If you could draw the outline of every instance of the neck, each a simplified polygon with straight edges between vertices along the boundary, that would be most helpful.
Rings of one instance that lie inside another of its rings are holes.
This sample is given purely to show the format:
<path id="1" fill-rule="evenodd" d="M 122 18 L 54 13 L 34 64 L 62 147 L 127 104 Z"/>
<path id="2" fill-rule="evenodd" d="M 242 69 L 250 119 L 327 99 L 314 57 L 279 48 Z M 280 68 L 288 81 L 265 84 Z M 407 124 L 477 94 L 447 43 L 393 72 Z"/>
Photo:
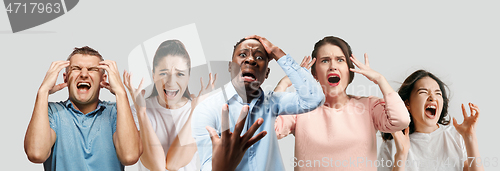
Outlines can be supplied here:
<path id="1" fill-rule="evenodd" d="M 93 111 L 97 108 L 98 102 L 99 101 L 88 103 L 90 104 L 79 104 L 75 103 L 72 101 L 70 102 L 73 104 L 74 108 L 83 113 L 83 114 L 87 114 Z"/>
<path id="2" fill-rule="evenodd" d="M 348 101 L 349 100 L 349 96 L 344 92 L 342 92 L 342 93 L 334 95 L 329 95 L 325 96 L 325 102 L 324 104 L 326 107 L 338 109 L 342 108 Z"/>
<path id="3" fill-rule="evenodd" d="M 250 103 L 253 99 L 258 97 L 259 93 L 259 89 L 254 89 L 253 86 L 249 86 L 252 88 L 246 88 L 245 86 L 239 87 L 238 87 L 233 84 L 233 86 L 235 89 L 237 93 L 242 99 L 244 103 Z"/>
<path id="4" fill-rule="evenodd" d="M 188 101 L 189 100 L 185 97 L 182 97 L 178 102 L 171 104 L 168 103 L 162 100 L 158 97 L 157 98 L 158 104 L 161 104 L 159 105 L 168 109 L 176 109 L 180 108 L 185 105 Z"/>
<path id="5" fill-rule="evenodd" d="M 415 124 L 415 132 L 424 133 L 431 133 L 438 129 L 439 127 L 439 125 L 437 124 L 432 126 L 428 126 L 420 125 Z"/>

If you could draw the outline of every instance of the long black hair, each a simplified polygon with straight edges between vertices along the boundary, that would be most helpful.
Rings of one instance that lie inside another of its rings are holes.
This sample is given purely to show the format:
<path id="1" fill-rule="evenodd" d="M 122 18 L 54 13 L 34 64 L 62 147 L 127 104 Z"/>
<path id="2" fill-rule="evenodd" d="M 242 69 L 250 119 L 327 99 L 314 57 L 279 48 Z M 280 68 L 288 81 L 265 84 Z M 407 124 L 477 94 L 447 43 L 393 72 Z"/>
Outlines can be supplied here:
<path id="1" fill-rule="evenodd" d="M 437 77 L 431 73 L 427 71 L 423 70 L 417 70 L 405 79 L 398 91 L 398 93 L 402 100 L 406 103 L 408 103 L 410 98 L 411 93 L 417 81 L 425 77 L 429 77 L 436 81 L 440 87 L 443 99 L 443 107 L 438 123 L 444 125 L 448 125 L 450 122 L 448 117 L 448 107 L 449 99 L 447 90 L 448 88 L 446 84 Z M 409 125 L 409 134 L 415 133 L 415 126 L 413 117 L 410 112 L 411 121 Z M 381 133 L 384 141 L 393 139 L 392 135 L 389 133 Z M 401 131 L 404 132 L 404 130 Z"/>

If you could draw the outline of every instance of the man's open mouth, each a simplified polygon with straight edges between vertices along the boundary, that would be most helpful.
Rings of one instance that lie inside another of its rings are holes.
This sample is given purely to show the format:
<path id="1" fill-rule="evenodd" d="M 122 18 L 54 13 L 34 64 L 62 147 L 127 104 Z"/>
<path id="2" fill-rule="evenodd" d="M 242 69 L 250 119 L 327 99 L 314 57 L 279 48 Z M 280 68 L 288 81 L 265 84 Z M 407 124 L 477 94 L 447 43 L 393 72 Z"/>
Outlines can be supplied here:
<path id="1" fill-rule="evenodd" d="M 254 74 L 253 73 L 249 73 L 249 72 L 247 73 L 242 73 L 242 77 L 244 81 L 248 82 L 252 82 L 256 80 L 256 78 Z"/>
<path id="2" fill-rule="evenodd" d="M 77 84 L 77 89 L 82 90 L 89 90 L 91 87 L 90 83 L 82 82 Z"/>

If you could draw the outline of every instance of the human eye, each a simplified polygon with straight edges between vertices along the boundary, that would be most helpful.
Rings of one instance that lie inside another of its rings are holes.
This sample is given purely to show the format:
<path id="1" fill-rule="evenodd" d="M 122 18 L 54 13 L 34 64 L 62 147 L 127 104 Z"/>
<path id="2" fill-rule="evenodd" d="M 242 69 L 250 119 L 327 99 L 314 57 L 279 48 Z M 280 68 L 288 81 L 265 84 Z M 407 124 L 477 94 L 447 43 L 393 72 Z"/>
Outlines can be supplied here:
<path id="1" fill-rule="evenodd" d="M 91 71 L 98 71 L 100 70 L 96 67 L 92 67 L 87 70 Z"/>
<path id="2" fill-rule="evenodd" d="M 257 56 L 256 59 L 259 60 L 263 60 L 263 57 L 259 56 Z"/>
<path id="3" fill-rule="evenodd" d="M 239 56 L 241 57 L 245 57 L 248 56 L 244 53 L 240 53 Z"/>
<path id="4" fill-rule="evenodd" d="M 338 58 L 337 61 L 338 62 L 344 62 L 346 60 L 342 58 Z"/>
<path id="5" fill-rule="evenodd" d="M 79 70 L 81 70 L 81 68 L 77 66 L 72 66 L 70 69 L 74 71 Z"/>
<path id="6" fill-rule="evenodd" d="M 177 73 L 177 76 L 181 76 L 179 77 L 185 76 L 185 74 L 181 72 Z"/>
<path id="7" fill-rule="evenodd" d="M 442 96 L 442 92 L 436 92 L 436 95 L 441 96 Z"/>
<path id="8" fill-rule="evenodd" d="M 161 76 L 166 76 L 166 73 L 164 72 L 158 74 Z"/>
<path id="9" fill-rule="evenodd" d="M 321 63 L 328 63 L 328 60 L 327 59 L 323 59 L 322 61 L 321 59 Z"/>

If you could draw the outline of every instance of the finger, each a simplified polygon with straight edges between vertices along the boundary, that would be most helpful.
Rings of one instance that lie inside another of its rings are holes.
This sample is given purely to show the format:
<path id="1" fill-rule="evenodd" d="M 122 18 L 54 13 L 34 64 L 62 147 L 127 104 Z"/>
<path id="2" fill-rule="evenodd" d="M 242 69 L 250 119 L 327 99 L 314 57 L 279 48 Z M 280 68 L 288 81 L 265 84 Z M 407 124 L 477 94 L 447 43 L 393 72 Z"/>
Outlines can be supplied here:
<path id="1" fill-rule="evenodd" d="M 369 62 L 367 53 L 364 54 L 365 61 L 365 65 L 368 66 L 369 66 Z"/>
<path id="2" fill-rule="evenodd" d="M 55 85 L 49 92 L 49 94 L 52 94 L 66 87 L 67 87 L 67 83 L 60 83 L 62 84 Z"/>
<path id="3" fill-rule="evenodd" d="M 352 68 L 349 68 L 350 71 L 360 74 L 363 74 L 361 70 L 356 69 Z"/>
<path id="4" fill-rule="evenodd" d="M 217 77 L 217 73 L 215 74 L 214 75 L 212 82 L 212 90 L 215 86 L 215 85 Z"/>
<path id="5" fill-rule="evenodd" d="M 471 117 L 472 115 L 474 116 L 474 120 L 478 120 L 477 119 L 479 115 L 479 108 L 475 105 L 471 103 L 469 103 L 471 110 Z M 474 111 L 473 115 L 472 112 L 472 111 Z"/>
<path id="6" fill-rule="evenodd" d="M 361 69 L 361 67 L 359 67 L 363 65 L 357 60 L 357 59 L 353 54 L 350 58 L 353 63 L 359 68 Z"/>
<path id="7" fill-rule="evenodd" d="M 307 62 L 308 60 L 309 62 L 308 57 L 309 56 L 305 56 L 301 62 L 300 65 L 301 67 L 305 67 Z"/>
<path id="8" fill-rule="evenodd" d="M 143 88 L 143 86 L 144 78 L 142 78 L 139 85 L 138 90 L 142 90 Z"/>
<path id="9" fill-rule="evenodd" d="M 309 64 L 307 65 L 307 69 L 311 69 L 312 65 L 315 63 L 317 58 L 313 58 Z"/>
<path id="10" fill-rule="evenodd" d="M 200 92 L 202 92 L 205 86 L 204 86 L 202 77 L 200 77 L 200 82 L 202 91 L 201 89 Z M 206 88 L 205 87 L 205 89 L 206 89 Z"/>
<path id="11" fill-rule="evenodd" d="M 213 144 L 214 140 L 215 141 L 219 140 L 220 138 L 217 133 L 215 129 L 209 126 L 204 127 L 206 128 L 206 129 L 209 133 L 209 135 Z"/>
<path id="12" fill-rule="evenodd" d="M 221 129 L 222 135 L 221 134 L 222 139 L 229 136 L 229 111 L 227 103 L 226 105 L 225 103 L 222 107 L 221 125 Z"/>
<path id="13" fill-rule="evenodd" d="M 248 113 L 249 107 L 248 105 L 244 105 L 241 110 L 240 113 L 239 117 L 235 126 L 234 132 L 233 136 L 237 136 L 239 137 L 244 126 L 245 122 L 245 118 L 246 118 Z"/>
<path id="14" fill-rule="evenodd" d="M 105 88 L 111 91 L 111 87 L 109 83 L 103 81 L 101 82 L 100 83 L 101 88 Z"/>
<path id="15" fill-rule="evenodd" d="M 124 79 L 123 82 L 126 87 L 128 85 L 128 81 L 130 78 L 128 76 L 128 72 L 125 70 L 124 69 L 123 76 Z"/>
<path id="16" fill-rule="evenodd" d="M 263 37 L 256 35 L 253 35 L 245 37 L 245 39 L 259 39 Z"/>
<path id="17" fill-rule="evenodd" d="M 464 118 L 464 120 L 468 117 L 466 111 L 465 106 L 464 108 L 464 104 L 461 105 L 462 109 L 462 113 Z"/>
<path id="18" fill-rule="evenodd" d="M 244 147 L 244 150 L 248 149 L 251 146 L 263 138 L 267 135 L 267 131 L 263 131 L 261 132 L 257 135 L 248 140 Z"/>
<path id="19" fill-rule="evenodd" d="M 244 135 L 243 134 L 242 142 L 245 142 L 249 140 L 254 134 L 262 124 L 264 120 L 261 118 L 259 118 L 258 120 L 257 118 L 257 122 L 256 120 Z"/>
<path id="20" fill-rule="evenodd" d="M 213 80 L 212 73 L 209 73 L 209 81 L 207 85 L 207 90 L 208 88 L 212 83 L 213 85 Z"/>
<path id="21" fill-rule="evenodd" d="M 453 124 L 455 128 L 459 127 L 459 125 L 456 119 L 456 118 L 453 117 Z"/>
<path id="22" fill-rule="evenodd" d="M 409 137 L 409 127 L 408 127 L 407 128 L 406 127 L 404 131 L 405 135 L 405 136 Z"/>

